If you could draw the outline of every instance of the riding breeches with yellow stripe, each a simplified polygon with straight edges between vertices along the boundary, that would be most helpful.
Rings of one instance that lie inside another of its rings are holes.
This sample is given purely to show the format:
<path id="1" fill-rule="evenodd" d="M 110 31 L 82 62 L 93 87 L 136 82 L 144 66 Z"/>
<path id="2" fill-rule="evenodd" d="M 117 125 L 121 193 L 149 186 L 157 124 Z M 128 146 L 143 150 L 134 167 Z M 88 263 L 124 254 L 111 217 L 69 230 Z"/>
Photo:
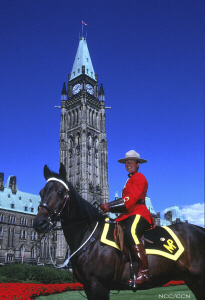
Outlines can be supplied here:
<path id="1" fill-rule="evenodd" d="M 125 227 L 124 232 L 124 238 L 125 244 L 128 248 L 134 245 L 140 244 L 140 239 L 146 230 L 150 228 L 150 225 L 148 221 L 140 215 L 132 215 L 125 219 L 124 219 L 122 223 L 123 223 Z"/>

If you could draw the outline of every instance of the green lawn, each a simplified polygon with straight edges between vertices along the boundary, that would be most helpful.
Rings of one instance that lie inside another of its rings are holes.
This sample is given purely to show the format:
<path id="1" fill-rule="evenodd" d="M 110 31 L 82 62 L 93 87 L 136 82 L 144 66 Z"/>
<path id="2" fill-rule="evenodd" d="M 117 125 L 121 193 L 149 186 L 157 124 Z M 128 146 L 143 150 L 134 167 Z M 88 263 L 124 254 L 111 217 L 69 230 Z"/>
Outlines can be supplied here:
<path id="1" fill-rule="evenodd" d="M 110 296 L 110 300 L 128 300 L 126 299 L 133 300 L 144 300 L 177 299 L 185 299 L 196 300 L 192 292 L 188 289 L 186 285 L 179 285 L 181 286 L 177 286 L 156 288 L 144 291 L 138 291 L 135 293 L 131 291 L 122 291 L 121 290 L 119 294 L 115 294 L 118 292 L 116 291 L 111 291 Z M 62 293 L 60 294 L 56 294 L 48 296 L 41 296 L 34 299 L 39 300 L 66 300 L 70 299 L 75 300 L 79 300 L 86 299 L 82 297 L 82 295 L 86 296 L 85 295 L 84 291 L 71 291 L 69 292 Z"/>

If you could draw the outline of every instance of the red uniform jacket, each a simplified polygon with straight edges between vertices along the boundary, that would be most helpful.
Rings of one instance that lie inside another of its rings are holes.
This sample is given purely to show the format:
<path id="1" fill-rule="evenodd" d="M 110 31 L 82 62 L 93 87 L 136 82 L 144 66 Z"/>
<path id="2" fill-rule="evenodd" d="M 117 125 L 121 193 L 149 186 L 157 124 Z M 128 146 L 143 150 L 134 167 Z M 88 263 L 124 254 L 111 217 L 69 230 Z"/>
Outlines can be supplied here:
<path id="1" fill-rule="evenodd" d="M 122 192 L 122 198 L 129 213 L 125 214 L 121 214 L 116 220 L 117 221 L 121 221 L 127 218 L 132 215 L 136 215 L 138 214 L 145 218 L 150 224 L 154 224 L 154 220 L 151 215 L 145 204 L 139 203 L 140 202 L 145 202 L 146 193 L 148 188 L 148 183 L 144 175 L 138 172 L 138 173 L 133 174 L 128 180 Z"/>

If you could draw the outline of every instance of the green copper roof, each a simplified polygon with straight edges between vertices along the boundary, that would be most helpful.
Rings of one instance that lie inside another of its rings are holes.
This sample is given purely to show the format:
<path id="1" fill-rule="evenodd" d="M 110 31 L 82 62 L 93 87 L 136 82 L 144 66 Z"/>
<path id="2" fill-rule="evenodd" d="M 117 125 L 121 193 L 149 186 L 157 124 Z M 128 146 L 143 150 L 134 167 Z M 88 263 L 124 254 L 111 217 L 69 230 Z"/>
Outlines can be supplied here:
<path id="1" fill-rule="evenodd" d="M 95 75 L 94 69 L 92 63 L 89 52 L 86 40 L 86 38 L 82 37 L 81 36 L 79 43 L 79 44 L 76 55 L 72 70 L 70 80 L 71 80 L 81 75 L 82 73 L 82 66 L 85 66 L 85 74 L 92 78 L 92 79 L 96 80 Z"/>
<path id="2" fill-rule="evenodd" d="M 3 191 L 0 191 L 0 209 L 8 210 L 9 211 L 18 212 L 35 215 L 38 213 L 38 207 L 40 203 L 41 199 L 39 195 L 36 195 L 20 191 L 16 185 L 16 194 L 13 194 L 10 188 L 9 187 L 9 181 L 11 176 L 9 176 L 9 178 L 6 183 Z"/>
<path id="3" fill-rule="evenodd" d="M 146 206 L 150 212 L 150 213 L 155 214 L 156 214 L 156 213 L 154 209 L 150 198 L 146 196 L 145 198 L 145 202 Z"/>

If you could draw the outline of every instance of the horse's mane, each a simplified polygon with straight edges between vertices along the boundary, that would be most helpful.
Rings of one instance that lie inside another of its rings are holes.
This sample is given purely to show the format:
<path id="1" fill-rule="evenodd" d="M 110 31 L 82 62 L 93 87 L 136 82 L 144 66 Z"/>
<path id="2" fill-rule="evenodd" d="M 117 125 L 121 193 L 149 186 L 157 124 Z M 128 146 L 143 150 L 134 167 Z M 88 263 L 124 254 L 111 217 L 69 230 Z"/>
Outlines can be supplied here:
<path id="1" fill-rule="evenodd" d="M 90 203 L 83 198 L 76 190 L 70 182 L 68 182 L 68 184 L 70 191 L 69 196 L 70 194 L 71 201 L 75 202 L 75 206 L 77 206 L 78 218 L 83 218 L 87 217 L 92 221 L 97 219 L 101 219 L 103 217 L 96 207 L 95 207 Z"/>

